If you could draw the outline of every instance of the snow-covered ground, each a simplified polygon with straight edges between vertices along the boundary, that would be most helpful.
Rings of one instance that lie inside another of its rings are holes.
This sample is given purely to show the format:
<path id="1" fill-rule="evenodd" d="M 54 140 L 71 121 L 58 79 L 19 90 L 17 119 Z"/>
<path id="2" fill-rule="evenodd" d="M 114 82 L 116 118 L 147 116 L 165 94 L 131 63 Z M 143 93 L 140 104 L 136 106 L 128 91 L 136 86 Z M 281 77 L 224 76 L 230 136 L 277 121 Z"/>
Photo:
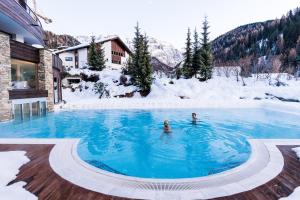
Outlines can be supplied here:
<path id="1" fill-rule="evenodd" d="M 29 160 L 25 155 L 25 152 L 0 152 L 0 199 L 7 200 L 36 200 L 37 198 L 32 194 L 27 191 L 23 188 L 26 184 L 25 182 L 19 182 L 12 185 L 8 186 L 7 185 L 9 182 L 14 180 L 19 172 L 19 168 L 23 165 L 30 161 Z"/>
<path id="2" fill-rule="evenodd" d="M 289 196 L 284 198 L 279 199 L 282 200 L 299 200 L 300 198 L 300 187 L 299 187 L 295 189 L 293 193 Z"/>
<path id="3" fill-rule="evenodd" d="M 154 79 L 151 92 L 146 98 L 141 97 L 139 93 L 135 92 L 133 98 L 117 98 L 116 96 L 122 95 L 133 92 L 138 89 L 134 86 L 130 86 L 126 87 L 120 84 L 121 70 L 114 70 L 106 69 L 101 72 L 92 72 L 86 69 L 72 69 L 69 73 L 73 75 L 83 73 L 90 75 L 93 74 L 98 74 L 101 82 L 105 84 L 110 93 L 110 98 L 100 99 L 93 89 L 94 83 L 84 81 L 72 87 L 76 89 L 72 93 L 71 89 L 63 89 L 63 99 L 68 103 L 63 107 L 68 108 L 166 108 L 176 108 L 216 107 L 223 106 L 228 107 L 250 106 L 259 102 L 283 102 L 278 99 L 295 100 L 300 101 L 300 81 L 285 74 L 271 74 L 273 75 L 262 74 L 257 77 L 257 75 L 242 79 L 240 76 L 238 82 L 233 70 L 229 74 L 227 70 L 216 70 L 212 79 L 206 82 L 200 82 L 197 78 L 189 79 L 172 79 L 165 76 L 154 76 Z M 282 86 L 276 86 L 279 80 Z M 300 107 L 300 103 L 294 103 L 297 105 Z"/>

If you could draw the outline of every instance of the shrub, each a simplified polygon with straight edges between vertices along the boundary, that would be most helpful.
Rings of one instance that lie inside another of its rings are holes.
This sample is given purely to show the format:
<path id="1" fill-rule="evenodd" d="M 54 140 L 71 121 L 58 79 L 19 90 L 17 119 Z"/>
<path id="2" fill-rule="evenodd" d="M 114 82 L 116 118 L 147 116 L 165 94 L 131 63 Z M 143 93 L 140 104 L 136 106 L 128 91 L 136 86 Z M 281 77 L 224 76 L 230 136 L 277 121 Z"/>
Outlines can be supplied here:
<path id="1" fill-rule="evenodd" d="M 95 83 L 99 81 L 100 80 L 99 75 L 95 74 L 93 74 L 89 76 L 83 73 L 80 74 L 80 75 L 83 81 L 88 82 L 94 82 Z"/>
<path id="2" fill-rule="evenodd" d="M 126 76 L 125 75 L 121 75 L 120 78 L 120 82 L 122 85 L 126 85 L 128 80 Z"/>
<path id="3" fill-rule="evenodd" d="M 94 90 L 96 94 L 100 94 L 99 95 L 100 100 L 102 98 L 106 98 L 110 97 L 110 93 L 109 92 L 106 88 L 107 88 L 107 84 L 106 86 L 105 84 L 101 82 L 98 82 L 94 84 Z"/>

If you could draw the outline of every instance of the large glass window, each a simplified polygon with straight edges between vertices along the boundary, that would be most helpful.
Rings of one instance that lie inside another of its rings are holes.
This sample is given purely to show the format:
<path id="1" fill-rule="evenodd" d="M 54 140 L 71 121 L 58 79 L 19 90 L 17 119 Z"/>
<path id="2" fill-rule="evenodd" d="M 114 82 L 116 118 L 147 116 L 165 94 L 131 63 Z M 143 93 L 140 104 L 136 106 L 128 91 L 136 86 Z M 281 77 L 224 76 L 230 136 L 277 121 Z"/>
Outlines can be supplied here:
<path id="1" fill-rule="evenodd" d="M 65 57 L 65 61 L 73 61 L 73 57 Z"/>
<path id="2" fill-rule="evenodd" d="M 36 89 L 37 87 L 37 64 L 29 62 L 22 61 L 20 60 L 12 59 L 12 66 L 11 71 L 12 81 L 12 85 L 13 89 Z"/>

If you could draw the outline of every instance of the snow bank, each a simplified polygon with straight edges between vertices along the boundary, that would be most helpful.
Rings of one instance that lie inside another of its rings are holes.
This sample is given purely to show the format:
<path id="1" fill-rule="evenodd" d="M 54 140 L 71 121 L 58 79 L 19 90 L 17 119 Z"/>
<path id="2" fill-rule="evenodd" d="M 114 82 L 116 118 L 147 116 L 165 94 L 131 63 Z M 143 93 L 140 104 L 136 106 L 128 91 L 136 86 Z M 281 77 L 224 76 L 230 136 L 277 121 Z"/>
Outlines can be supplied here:
<path id="1" fill-rule="evenodd" d="M 100 79 L 107 87 L 110 93 L 110 99 L 99 99 L 93 88 L 94 83 L 87 82 L 83 82 L 77 85 L 73 85 L 73 87 L 81 86 L 82 90 L 76 89 L 74 93 L 69 89 L 63 89 L 63 98 L 68 103 L 62 107 L 70 109 L 91 108 L 99 108 L 103 109 L 108 108 L 116 108 L 120 109 L 125 108 L 188 108 L 215 107 L 232 107 L 250 104 L 250 106 L 259 102 L 282 102 L 278 99 L 296 100 L 300 101 L 300 81 L 285 74 L 274 74 L 270 75 L 266 74 L 254 75 L 251 77 L 243 79 L 234 75 L 235 69 L 226 74 L 222 68 L 215 71 L 213 78 L 204 83 L 195 78 L 189 79 L 172 79 L 165 76 L 155 75 L 152 86 L 151 92 L 146 98 L 142 98 L 139 94 L 135 86 L 130 86 L 126 87 L 120 84 L 119 80 L 121 75 L 121 70 L 116 70 L 106 69 L 101 72 L 93 72 L 87 69 L 71 69 L 70 73 L 74 75 L 82 73 L 89 75 L 94 74 L 99 75 Z M 125 98 L 120 99 L 116 97 L 127 93 L 135 93 L 131 99 Z M 300 107 L 300 102 L 295 107 Z M 281 83 L 278 88 L 277 83 Z"/>
<path id="2" fill-rule="evenodd" d="M 23 188 L 26 184 L 25 182 L 19 182 L 9 186 L 7 186 L 8 183 L 16 178 L 16 174 L 20 173 L 18 169 L 23 165 L 30 161 L 29 160 L 25 155 L 25 152 L 0 152 L 0 164 L 1 162 L 0 169 L 0 195 L 1 199 L 8 200 L 34 200 L 38 198 L 34 196 L 34 195 L 30 193 Z"/>
<path id="3" fill-rule="evenodd" d="M 88 76 L 94 75 L 98 75 L 100 79 L 101 83 L 102 82 L 107 86 L 106 89 L 110 91 L 110 96 L 112 97 L 120 95 L 123 95 L 127 93 L 130 93 L 137 90 L 138 89 L 134 86 L 130 86 L 126 87 L 120 84 L 119 80 L 121 75 L 121 70 L 104 69 L 104 70 L 100 72 L 88 70 L 89 69 L 80 69 L 70 68 L 71 70 L 67 72 L 72 75 L 79 75 L 82 73 L 87 75 Z M 81 83 L 77 84 L 73 84 L 73 88 L 77 88 L 81 85 L 82 91 L 78 89 L 76 89 L 74 93 L 68 88 L 63 90 L 63 99 L 68 102 L 71 103 L 76 103 L 77 101 L 86 100 L 91 101 L 89 100 L 99 101 L 99 95 L 95 93 L 94 88 L 94 84 L 96 83 L 82 81 Z"/>
<path id="4" fill-rule="evenodd" d="M 284 198 L 279 199 L 282 200 L 299 200 L 300 198 L 300 187 L 299 187 L 295 189 L 293 193 L 289 196 Z"/>
<path id="5" fill-rule="evenodd" d="M 300 147 L 297 148 L 293 148 L 293 150 L 297 155 L 300 160 Z"/>

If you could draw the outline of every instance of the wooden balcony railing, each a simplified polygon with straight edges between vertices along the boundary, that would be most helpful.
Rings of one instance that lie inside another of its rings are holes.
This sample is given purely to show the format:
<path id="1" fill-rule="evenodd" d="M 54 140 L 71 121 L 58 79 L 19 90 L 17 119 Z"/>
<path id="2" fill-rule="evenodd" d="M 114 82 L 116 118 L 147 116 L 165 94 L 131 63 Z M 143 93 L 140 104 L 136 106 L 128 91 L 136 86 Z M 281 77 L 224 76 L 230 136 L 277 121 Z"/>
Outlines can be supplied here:
<path id="1" fill-rule="evenodd" d="M 53 53 L 52 58 L 52 67 L 58 69 L 61 73 L 63 70 L 63 66 L 62 61 L 59 57 L 58 55 L 54 55 Z"/>
<path id="2" fill-rule="evenodd" d="M 26 43 L 31 44 L 37 44 L 44 45 L 44 32 L 41 24 L 39 19 L 26 3 L 25 1 L 9 0 L 0 0 L 0 12 L 5 15 L 10 19 L 6 21 L 2 20 L 3 26 L 1 26 L 1 31 L 4 32 L 11 34 L 25 34 L 24 29 L 27 33 L 25 38 L 27 38 L 28 42 Z M 19 27 L 21 26 L 24 30 L 23 30 Z"/>
<path id="3" fill-rule="evenodd" d="M 37 24 L 38 26 L 42 27 L 42 25 L 38 17 L 32 9 L 28 6 L 24 0 L 15 0 L 21 7 L 25 9 L 25 10 L 32 18 Z"/>

